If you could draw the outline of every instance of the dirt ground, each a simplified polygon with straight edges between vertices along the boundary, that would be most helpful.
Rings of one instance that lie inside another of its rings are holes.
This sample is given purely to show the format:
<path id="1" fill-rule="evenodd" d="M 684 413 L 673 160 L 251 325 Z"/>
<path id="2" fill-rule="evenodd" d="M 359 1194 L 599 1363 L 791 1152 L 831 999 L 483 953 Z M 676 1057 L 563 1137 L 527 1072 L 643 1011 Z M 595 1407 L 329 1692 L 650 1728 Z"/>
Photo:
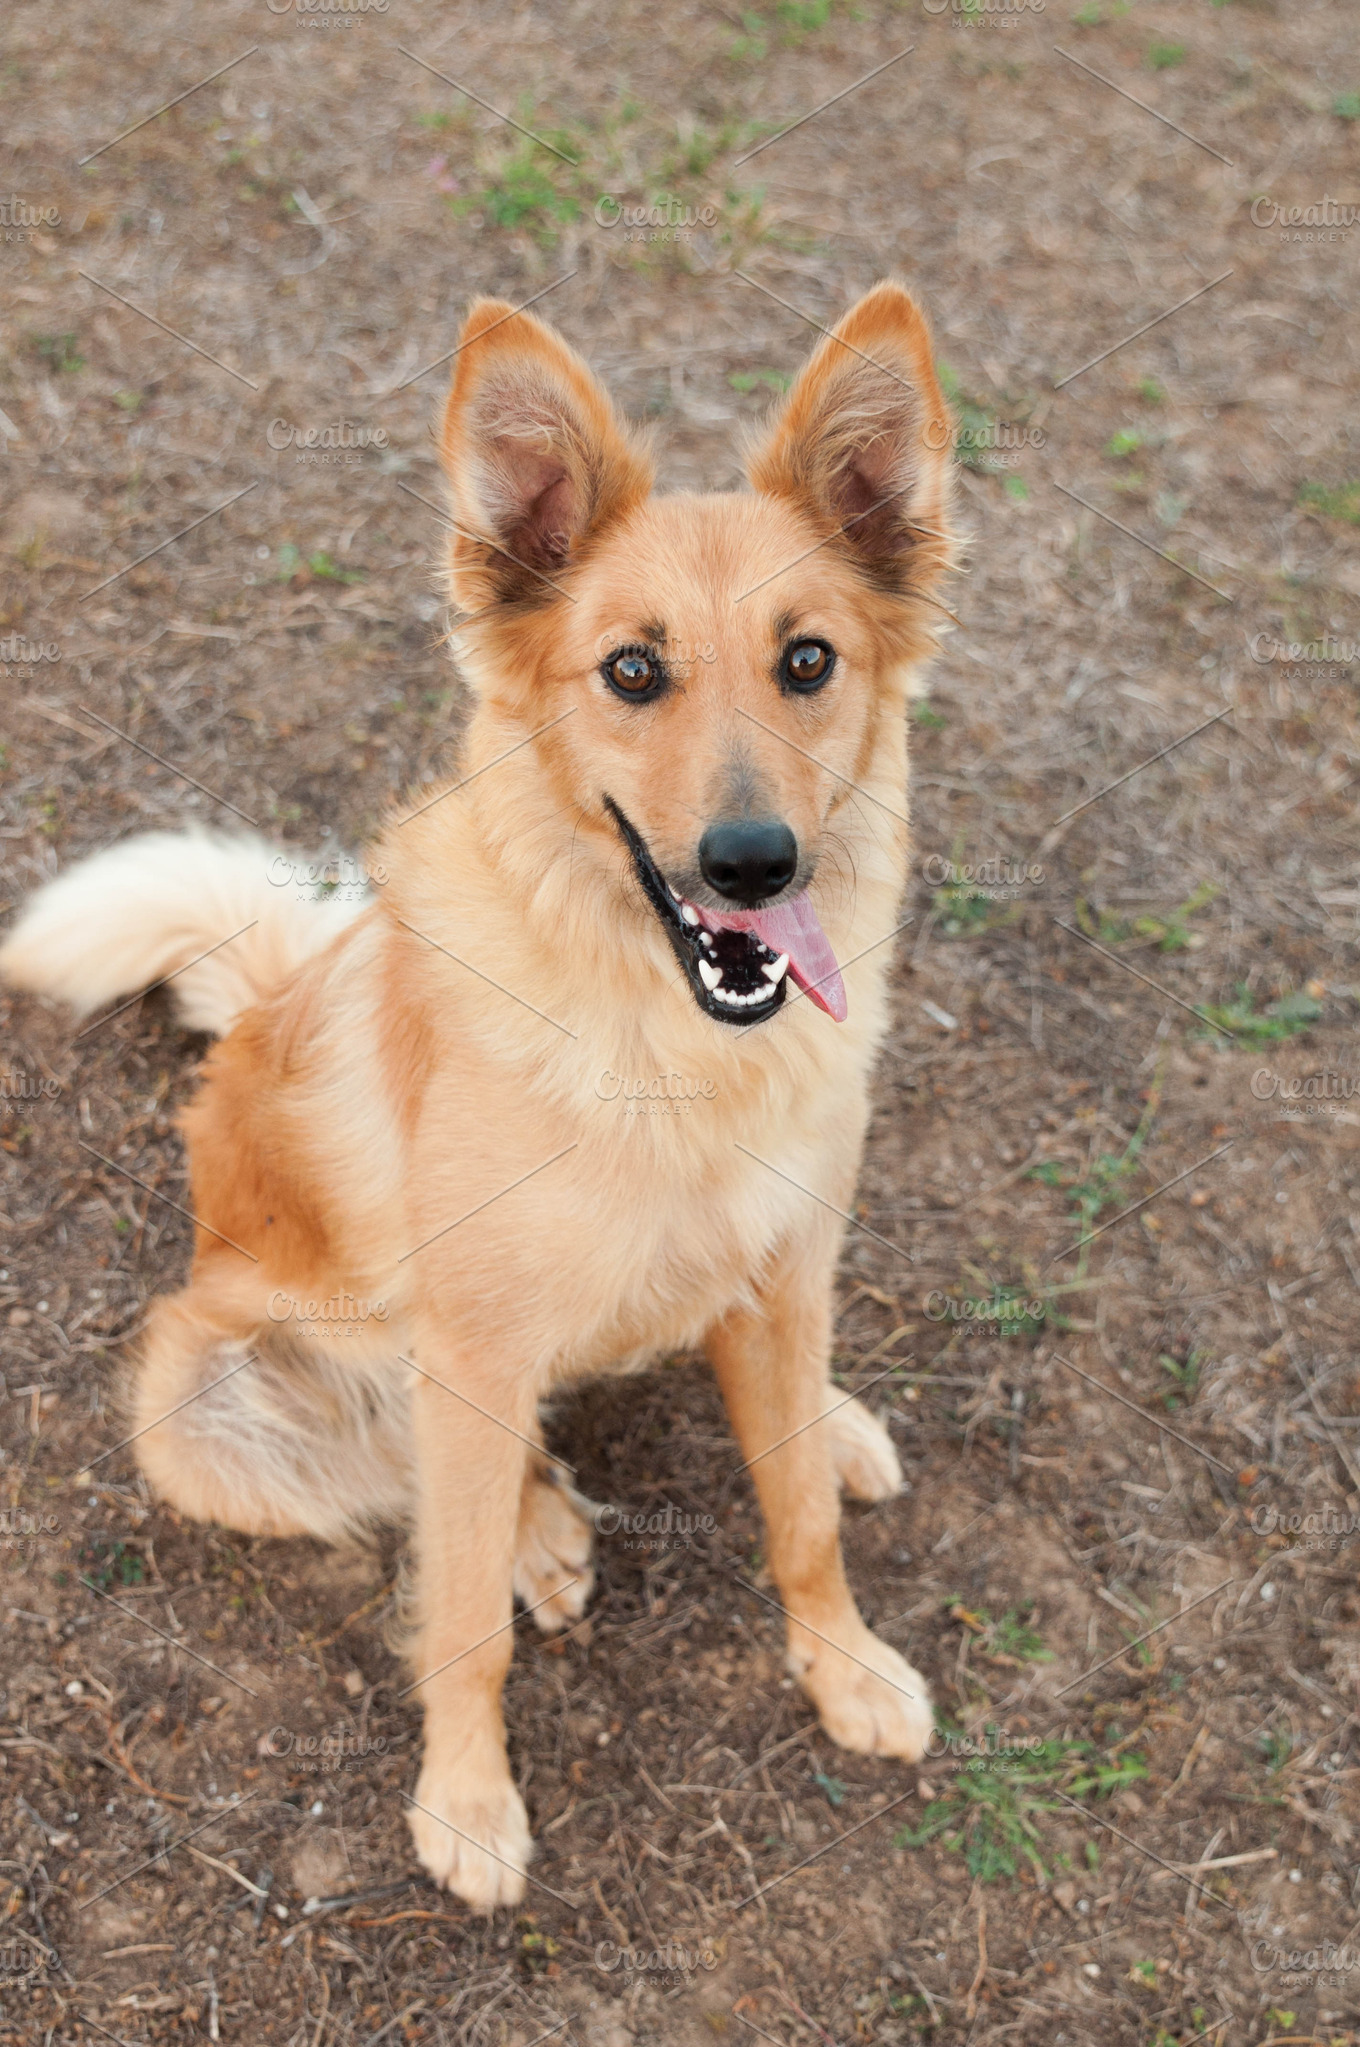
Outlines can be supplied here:
<path id="1" fill-rule="evenodd" d="M 526 1909 L 478 1922 L 417 1871 L 403 1816 L 419 1722 L 387 1640 L 401 1545 L 340 1553 L 183 1524 L 147 1497 L 122 1437 L 118 1373 L 152 1296 L 182 1281 L 191 1245 L 177 1117 L 203 1049 L 155 994 L 83 1035 L 38 1002 L 3 1000 L 0 1478 L 0 2040 L 62 2047 L 219 2040 L 253 2047 L 910 2041 L 1158 2047 L 1360 2041 L 1360 1361 L 1360 852 L 1356 208 L 1360 203 L 1360 15 L 1338 0 L 1059 0 L 517 6 L 512 12 L 386 0 L 347 13 L 295 1 L 101 9 L 11 0 L 3 37 L 0 906 L 122 834 L 189 820 L 257 824 L 301 855 L 358 848 L 396 794 L 451 772 L 464 708 L 440 592 L 432 418 L 468 297 L 535 298 L 656 436 L 669 486 L 732 486 L 738 438 L 855 294 L 897 272 L 929 308 L 956 405 L 967 558 L 912 738 L 916 856 L 859 1212 L 844 1258 L 836 1368 L 890 1423 L 910 1480 L 900 1499 L 847 1512 L 847 1564 L 867 1617 L 932 1679 L 941 1751 L 916 1770 L 834 1751 L 783 1674 L 753 1495 L 702 1360 L 564 1401 L 550 1436 L 606 1516 L 590 1617 L 556 1644 L 519 1622 L 506 1717 L 539 1849 Z"/>

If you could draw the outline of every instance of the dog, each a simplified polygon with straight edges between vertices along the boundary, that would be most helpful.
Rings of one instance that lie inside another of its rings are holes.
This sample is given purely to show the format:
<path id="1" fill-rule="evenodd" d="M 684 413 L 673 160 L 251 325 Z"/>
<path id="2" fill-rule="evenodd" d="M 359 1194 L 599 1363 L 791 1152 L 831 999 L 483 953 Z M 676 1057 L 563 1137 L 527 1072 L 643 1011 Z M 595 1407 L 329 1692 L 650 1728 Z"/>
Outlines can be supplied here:
<path id="1" fill-rule="evenodd" d="M 874 287 L 821 339 L 747 460 L 747 491 L 655 496 L 649 451 L 570 345 L 531 315 L 489 298 L 473 304 L 458 347 L 439 440 L 451 505 L 447 576 L 472 708 L 460 778 L 387 824 L 363 902 L 290 900 L 275 884 L 276 847 L 206 831 L 143 835 L 81 864 L 37 893 L 0 952 L 0 974 L 83 1014 L 169 977 L 185 1023 L 218 1036 L 185 1117 L 197 1238 L 189 1285 L 155 1305 L 136 1370 L 136 1453 L 154 1491 L 183 1514 L 262 1536 L 341 1538 L 364 1523 L 407 1523 L 417 1569 L 410 1653 L 424 1715 L 424 1756 L 408 1817 L 424 1869 L 481 1913 L 520 1900 L 533 1844 L 507 1756 L 501 1701 L 516 1597 L 548 1632 L 580 1617 L 592 1586 L 590 1509 L 542 1443 L 540 1404 L 570 1381 L 704 1349 L 761 1504 L 791 1670 L 842 1747 L 916 1760 L 933 1725 L 926 1681 L 860 1619 L 842 1567 L 839 1493 L 880 1501 L 901 1486 L 900 1466 L 883 1423 L 829 1383 L 834 1277 L 867 1127 L 869 1076 L 888 1021 L 886 972 L 907 874 L 907 711 L 944 608 L 932 593 L 952 562 L 950 422 L 924 317 L 898 282 Z M 625 1113 L 638 1076 L 659 1077 L 685 1114 Z"/>

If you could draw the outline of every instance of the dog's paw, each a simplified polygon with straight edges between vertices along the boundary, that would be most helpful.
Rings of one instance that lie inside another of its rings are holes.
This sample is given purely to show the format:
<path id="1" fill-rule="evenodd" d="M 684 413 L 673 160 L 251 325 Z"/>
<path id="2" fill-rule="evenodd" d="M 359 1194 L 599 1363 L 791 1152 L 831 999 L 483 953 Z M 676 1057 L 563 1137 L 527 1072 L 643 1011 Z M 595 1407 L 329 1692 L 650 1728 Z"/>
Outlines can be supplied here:
<path id="1" fill-rule="evenodd" d="M 904 1658 L 865 1627 L 842 1649 L 796 1628 L 792 1630 L 787 1665 L 816 1706 L 825 1731 L 838 1746 L 859 1753 L 890 1755 L 916 1762 L 924 1754 L 934 1721 L 927 1682 Z"/>
<path id="2" fill-rule="evenodd" d="M 477 1913 L 490 1914 L 499 1906 L 519 1904 L 525 1892 L 525 1870 L 533 1850 L 525 1807 L 501 1760 L 498 1782 L 465 1758 L 455 1765 L 440 1768 L 426 1759 L 408 1815 L 417 1855 L 435 1882 L 461 1898 Z"/>
<path id="3" fill-rule="evenodd" d="M 833 1464 L 842 1488 L 854 1498 L 877 1503 L 892 1497 L 902 1488 L 903 1476 L 900 1461 L 884 1424 L 856 1399 L 846 1400 L 827 1415 L 822 1426 L 830 1432 Z"/>
<path id="4" fill-rule="evenodd" d="M 581 1617 L 595 1581 L 591 1562 L 594 1528 L 592 1503 L 565 1483 L 534 1474 L 527 1482 L 522 1497 L 517 1534 L 513 1581 L 515 1595 L 523 1602 L 542 1632 L 549 1635 Z"/>

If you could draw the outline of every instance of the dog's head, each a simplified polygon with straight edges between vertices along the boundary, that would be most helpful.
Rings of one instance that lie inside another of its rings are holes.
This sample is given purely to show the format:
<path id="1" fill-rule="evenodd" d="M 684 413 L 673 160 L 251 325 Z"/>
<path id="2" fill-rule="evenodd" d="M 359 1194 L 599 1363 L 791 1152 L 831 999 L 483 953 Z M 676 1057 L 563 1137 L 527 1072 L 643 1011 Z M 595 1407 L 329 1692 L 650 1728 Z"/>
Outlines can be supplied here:
<path id="1" fill-rule="evenodd" d="M 576 846 L 617 876 L 625 900 L 661 922 L 701 1009 L 728 1024 L 762 1023 L 784 1002 L 788 975 L 833 1017 L 845 1016 L 844 988 L 814 903 L 838 862 L 837 812 L 858 801 L 885 719 L 903 720 L 903 672 L 931 648 L 932 590 L 951 558 L 947 524 L 952 433 L 923 318 L 902 287 L 885 282 L 868 294 L 817 347 L 749 463 L 750 493 L 652 497 L 649 459 L 579 356 L 534 317 L 487 299 L 472 308 L 464 332 L 443 423 L 442 454 L 452 493 L 451 589 L 468 619 L 458 635 L 473 683 L 536 747 L 550 748 L 577 821 Z"/>

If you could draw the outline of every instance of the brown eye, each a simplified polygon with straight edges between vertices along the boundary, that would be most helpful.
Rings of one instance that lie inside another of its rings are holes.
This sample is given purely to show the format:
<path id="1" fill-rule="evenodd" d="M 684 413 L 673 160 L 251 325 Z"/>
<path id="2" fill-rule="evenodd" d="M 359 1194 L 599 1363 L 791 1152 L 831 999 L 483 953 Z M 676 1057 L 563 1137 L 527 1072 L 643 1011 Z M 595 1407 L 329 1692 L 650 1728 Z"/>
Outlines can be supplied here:
<path id="1" fill-rule="evenodd" d="M 793 644 L 786 653 L 782 665 L 782 676 L 786 686 L 798 691 L 812 691 L 822 686 L 830 676 L 835 660 L 834 652 L 826 643 L 814 640 L 805 640 Z"/>
<path id="2" fill-rule="evenodd" d="M 601 668 L 604 678 L 616 692 L 630 698 L 645 697 L 655 692 L 664 678 L 658 663 L 645 649 L 635 647 L 622 649 L 611 655 Z"/>

